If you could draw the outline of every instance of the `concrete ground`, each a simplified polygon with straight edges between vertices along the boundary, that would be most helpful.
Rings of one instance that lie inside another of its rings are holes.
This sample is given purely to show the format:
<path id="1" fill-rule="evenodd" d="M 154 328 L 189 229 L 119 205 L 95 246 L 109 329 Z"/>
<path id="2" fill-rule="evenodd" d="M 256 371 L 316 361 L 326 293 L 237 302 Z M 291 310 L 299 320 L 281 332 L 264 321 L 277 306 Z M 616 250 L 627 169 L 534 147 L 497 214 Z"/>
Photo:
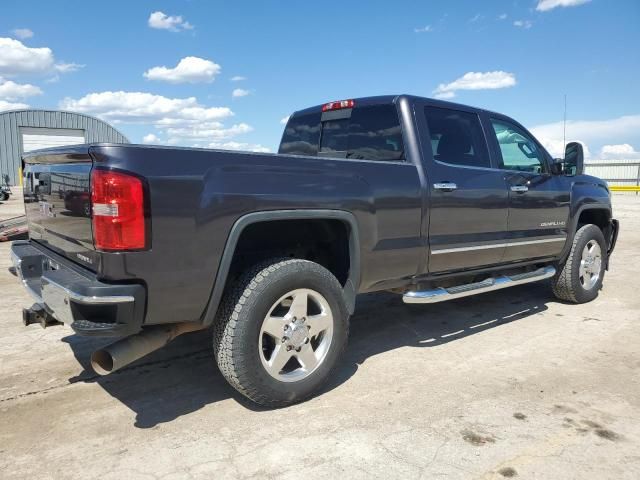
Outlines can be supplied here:
<path id="1" fill-rule="evenodd" d="M 547 284 L 534 284 L 433 306 L 407 306 L 394 294 L 360 296 L 352 324 L 350 346 L 331 382 L 320 395 L 303 404 L 279 410 L 263 410 L 247 402 L 225 383 L 214 363 L 207 333 L 195 333 L 182 337 L 168 347 L 109 377 L 96 377 L 87 366 L 90 352 L 105 342 L 75 336 L 68 327 L 41 328 L 21 325 L 21 309 L 30 299 L 9 270 L 9 244 L 0 244 L 0 473 L 3 478 L 199 479 L 244 478 L 403 478 L 426 478 L 639 479 L 640 473 L 640 303 L 638 272 L 640 261 L 640 199 L 635 196 L 615 196 L 615 212 L 623 228 L 601 296 L 589 305 L 569 305 L 555 301 Z M 18 198 L 0 206 L 0 218 L 21 211 Z"/>

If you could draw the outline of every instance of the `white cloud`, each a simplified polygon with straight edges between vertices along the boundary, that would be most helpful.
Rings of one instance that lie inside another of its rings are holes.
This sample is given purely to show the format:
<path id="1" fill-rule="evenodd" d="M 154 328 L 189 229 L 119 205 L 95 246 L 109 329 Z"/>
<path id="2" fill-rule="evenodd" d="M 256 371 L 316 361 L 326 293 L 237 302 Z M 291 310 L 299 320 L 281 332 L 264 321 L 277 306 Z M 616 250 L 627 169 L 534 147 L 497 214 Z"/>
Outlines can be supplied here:
<path id="1" fill-rule="evenodd" d="M 228 107 L 209 107 L 199 104 L 195 97 L 183 98 L 171 98 L 144 92 L 107 91 L 103 92 L 91 93 L 79 99 L 66 98 L 60 104 L 61 109 L 91 114 L 114 123 L 140 124 L 153 126 L 158 133 L 149 133 L 142 138 L 143 143 L 161 144 L 260 151 L 269 151 L 261 145 L 234 141 L 236 137 L 252 132 L 254 128 L 244 122 L 226 126 L 223 121 L 234 115 Z"/>
<path id="2" fill-rule="evenodd" d="M 200 122 L 218 120 L 232 116 L 233 112 L 228 107 L 206 107 L 199 104 L 195 97 L 181 98 L 170 98 L 145 92 L 105 91 L 106 92 L 91 93 L 79 99 L 65 98 L 60 104 L 60 108 L 95 115 L 110 121 L 137 123 L 149 123 L 166 126 L 183 125 Z"/>
<path id="3" fill-rule="evenodd" d="M 34 36 L 34 32 L 31 30 L 27 28 L 17 28 L 13 30 L 12 31 L 12 32 L 17 38 L 24 39 L 32 38 Z"/>
<path id="4" fill-rule="evenodd" d="M 498 16 L 499 21 L 500 20 L 505 20 L 507 18 L 507 14 L 505 13 L 503 13 Z"/>
<path id="5" fill-rule="evenodd" d="M 40 95 L 44 92 L 39 87 L 29 84 L 19 84 L 12 81 L 3 81 L 0 77 L 0 99 L 11 101 L 23 98 Z"/>
<path id="6" fill-rule="evenodd" d="M 601 148 L 600 157 L 604 159 L 631 159 L 640 158 L 640 152 L 636 151 L 633 146 L 627 143 L 622 144 L 605 145 Z"/>
<path id="7" fill-rule="evenodd" d="M 69 73 L 77 71 L 85 67 L 85 65 L 83 64 L 71 63 L 59 63 L 54 65 L 54 69 L 58 72 L 63 73 Z"/>
<path id="8" fill-rule="evenodd" d="M 247 77 L 241 76 L 235 76 L 231 78 L 230 81 L 234 82 L 243 81 L 247 80 Z"/>
<path id="9" fill-rule="evenodd" d="M 490 72 L 468 72 L 461 77 L 448 84 L 441 84 L 432 92 L 436 98 L 444 99 L 453 98 L 457 90 L 473 90 L 496 89 L 507 88 L 516 85 L 516 79 L 514 74 L 502 71 L 492 71 Z"/>
<path id="10" fill-rule="evenodd" d="M 440 92 L 434 91 L 434 97 L 440 99 L 444 99 L 442 100 L 454 98 L 456 95 L 454 91 L 444 91 Z"/>
<path id="11" fill-rule="evenodd" d="M 568 121 L 566 125 L 566 141 L 580 141 L 584 144 L 592 147 L 602 145 L 624 144 L 633 139 L 638 139 L 640 128 L 640 114 L 604 120 Z M 563 134 L 563 121 L 533 126 L 531 131 L 553 156 L 559 157 L 563 156 L 564 149 Z"/>
<path id="12" fill-rule="evenodd" d="M 534 23 L 529 20 L 517 20 L 513 22 L 513 25 L 520 28 L 529 29 L 532 27 L 533 24 Z"/>
<path id="13" fill-rule="evenodd" d="M 51 49 L 45 47 L 39 48 L 31 48 L 26 46 L 18 40 L 7 38 L 0 38 L 0 75 L 10 76 L 21 74 L 32 74 L 45 73 L 52 70 L 54 63 L 54 57 Z"/>
<path id="14" fill-rule="evenodd" d="M 9 102 L 2 100 L 0 100 L 0 111 L 16 110 L 25 109 L 29 108 L 29 105 L 22 103 L 15 103 Z"/>
<path id="15" fill-rule="evenodd" d="M 35 74 L 66 73 L 73 72 L 85 66 L 75 63 L 55 63 L 55 59 L 52 50 L 46 47 L 32 48 L 25 45 L 20 41 L 10 38 L 0 38 L 0 74 L 8 77 L 25 74 Z"/>
<path id="16" fill-rule="evenodd" d="M 181 16 L 169 16 L 161 11 L 157 11 L 150 14 L 148 22 L 149 27 L 156 29 L 163 29 L 175 32 L 182 30 L 190 30 L 194 27 Z"/>
<path id="17" fill-rule="evenodd" d="M 538 3 L 536 7 L 536 11 L 548 11 L 558 7 L 569 7 L 576 6 L 590 2 L 592 0 L 538 0 Z"/>
<path id="18" fill-rule="evenodd" d="M 208 124 L 206 123 L 189 127 L 185 127 L 175 128 L 171 127 L 166 129 L 166 133 L 170 138 L 189 139 L 199 141 L 207 141 L 214 140 L 218 141 L 232 138 L 239 135 L 248 133 L 253 131 L 253 127 L 245 123 L 235 124 L 228 128 L 224 128 L 223 124 L 219 122 L 213 122 Z"/>
<path id="19" fill-rule="evenodd" d="M 426 33 L 434 31 L 431 25 L 427 25 L 423 27 L 414 28 L 414 32 L 417 33 Z"/>
<path id="20" fill-rule="evenodd" d="M 197 57 L 189 56 L 180 60 L 175 68 L 170 68 L 163 66 L 153 67 L 144 73 L 144 77 L 150 80 L 161 81 L 175 84 L 182 83 L 212 83 L 221 70 L 221 66 L 209 60 Z"/>
<path id="21" fill-rule="evenodd" d="M 250 94 L 250 91 L 245 89 L 238 88 L 233 90 L 232 95 L 233 98 L 237 98 L 246 96 Z"/>
<path id="22" fill-rule="evenodd" d="M 469 19 L 470 24 L 471 23 L 474 23 L 482 19 L 483 17 L 482 15 L 478 13 L 473 17 Z"/>
<path id="23" fill-rule="evenodd" d="M 291 115 L 286 115 L 288 116 L 284 117 L 280 120 L 280 124 L 286 125 L 288 123 L 290 116 Z"/>
<path id="24" fill-rule="evenodd" d="M 267 147 L 265 147 L 259 144 L 253 144 L 238 142 L 230 141 L 221 143 L 219 142 L 213 142 L 208 144 L 207 147 L 214 149 L 234 150 L 241 151 L 248 151 L 262 153 L 269 153 L 272 151 Z"/>
<path id="25" fill-rule="evenodd" d="M 152 133 L 145 135 L 141 141 L 145 144 L 159 144 L 161 143 L 161 139 L 159 137 Z"/>

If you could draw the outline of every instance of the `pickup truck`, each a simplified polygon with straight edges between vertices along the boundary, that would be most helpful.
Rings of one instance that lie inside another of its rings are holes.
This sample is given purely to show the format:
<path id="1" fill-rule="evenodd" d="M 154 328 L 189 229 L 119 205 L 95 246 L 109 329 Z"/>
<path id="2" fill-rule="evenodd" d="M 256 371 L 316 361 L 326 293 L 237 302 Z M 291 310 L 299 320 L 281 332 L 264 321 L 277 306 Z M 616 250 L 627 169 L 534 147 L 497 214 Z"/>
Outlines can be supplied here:
<path id="1" fill-rule="evenodd" d="M 565 159 L 554 159 L 524 127 L 507 116 L 471 107 L 406 94 L 337 101 L 295 112 L 288 121 L 277 154 L 113 144 L 91 144 L 38 151 L 24 155 L 25 195 L 34 200 L 25 204 L 31 239 L 13 243 L 12 254 L 16 271 L 36 302 L 23 312 L 24 323 L 67 324 L 79 335 L 122 337 L 92 355 L 93 369 L 101 375 L 114 371 L 159 348 L 179 334 L 209 327 L 218 368 L 233 387 L 257 404 L 276 408 L 306 399 L 320 388 L 346 348 L 350 316 L 356 307 L 356 294 L 392 290 L 407 303 L 433 303 L 546 279 L 556 297 L 565 302 L 586 303 L 598 297 L 619 230 L 613 217 L 608 186 L 603 180 L 583 174 L 583 150 L 579 143 L 568 144 Z"/>

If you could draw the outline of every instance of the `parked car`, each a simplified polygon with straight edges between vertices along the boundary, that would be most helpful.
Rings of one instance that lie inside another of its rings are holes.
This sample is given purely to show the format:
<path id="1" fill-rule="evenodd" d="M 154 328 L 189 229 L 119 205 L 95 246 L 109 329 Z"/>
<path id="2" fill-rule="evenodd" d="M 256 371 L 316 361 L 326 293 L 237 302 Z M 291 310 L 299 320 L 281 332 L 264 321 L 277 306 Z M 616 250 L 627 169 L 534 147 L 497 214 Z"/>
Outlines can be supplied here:
<path id="1" fill-rule="evenodd" d="M 260 405 L 281 406 L 306 399 L 323 385 L 347 344 L 349 317 L 355 310 L 357 293 L 394 291 L 407 303 L 434 303 L 550 278 L 554 295 L 565 302 L 584 303 L 598 297 L 618 233 L 606 181 L 584 174 L 582 145 L 569 143 L 564 160 L 556 162 L 524 127 L 505 115 L 442 101 L 402 95 L 337 101 L 295 112 L 289 119 L 277 154 L 110 144 L 96 144 L 52 149 L 24 155 L 26 174 L 52 173 L 47 182 L 58 185 L 53 173 L 91 194 L 91 217 L 57 215 L 52 189 L 40 189 L 38 203 L 26 203 L 30 240 L 13 244 L 14 265 L 27 286 L 39 300 L 24 313 L 25 323 L 65 323 L 81 335 L 125 337 L 92 355 L 93 368 L 101 375 L 119 369 L 187 331 L 212 327 L 213 352 L 221 371 L 233 388 Z"/>

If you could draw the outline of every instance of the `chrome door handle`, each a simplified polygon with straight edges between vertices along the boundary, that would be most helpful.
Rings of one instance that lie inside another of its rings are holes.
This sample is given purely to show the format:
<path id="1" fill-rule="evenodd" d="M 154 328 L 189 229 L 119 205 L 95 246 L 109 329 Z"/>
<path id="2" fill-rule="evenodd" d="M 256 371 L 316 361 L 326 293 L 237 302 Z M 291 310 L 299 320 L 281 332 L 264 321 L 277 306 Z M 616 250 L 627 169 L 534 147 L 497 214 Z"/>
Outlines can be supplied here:
<path id="1" fill-rule="evenodd" d="M 523 193 L 528 191 L 528 187 L 525 185 L 515 185 L 510 187 L 511 191 L 514 192 Z"/>
<path id="2" fill-rule="evenodd" d="M 434 183 L 433 186 L 435 190 L 444 191 L 452 191 L 457 189 L 458 188 L 456 184 L 452 182 L 442 182 L 438 183 Z"/>

